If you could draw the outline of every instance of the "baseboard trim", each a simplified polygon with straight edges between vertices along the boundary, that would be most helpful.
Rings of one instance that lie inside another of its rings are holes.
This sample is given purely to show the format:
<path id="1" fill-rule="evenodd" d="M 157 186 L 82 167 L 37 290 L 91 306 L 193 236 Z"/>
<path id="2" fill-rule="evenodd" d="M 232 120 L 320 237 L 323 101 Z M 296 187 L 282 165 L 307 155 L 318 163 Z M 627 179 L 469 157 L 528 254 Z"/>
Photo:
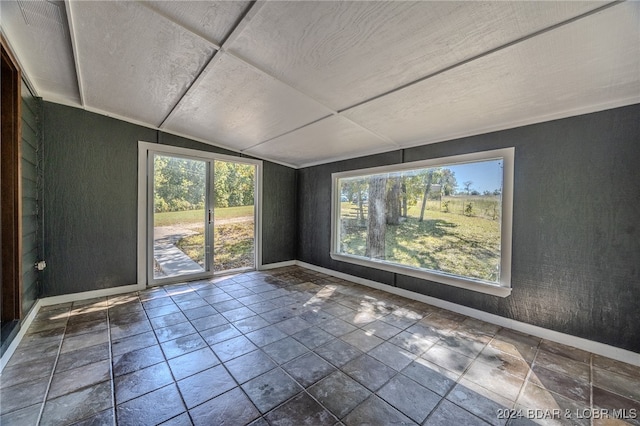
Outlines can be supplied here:
<path id="1" fill-rule="evenodd" d="M 298 262 L 296 260 L 292 260 L 290 261 L 286 261 L 261 265 L 258 269 L 259 270 L 269 270 L 274 269 L 291 266 L 295 266 Z"/>
<path id="2" fill-rule="evenodd" d="M 480 320 L 531 335 L 577 348 L 599 355 L 634 365 L 640 366 L 640 354 L 605 344 L 555 331 L 493 314 L 440 299 L 366 279 L 296 260 L 296 265 L 302 267 L 356 283 L 442 308 Z"/>
<path id="3" fill-rule="evenodd" d="M 29 312 L 22 323 L 19 325 L 20 329 L 10 344 L 5 352 L 0 359 L 0 375 L 9 361 L 33 321 L 39 310 L 42 305 L 41 300 L 39 298 Z"/>
<path id="4" fill-rule="evenodd" d="M 78 301 L 101 297 L 110 296 L 142 290 L 147 287 L 136 284 L 132 285 L 128 285 L 109 288 L 76 293 L 72 293 L 63 295 L 46 297 L 41 299 L 42 306 L 48 306 L 58 304 Z"/>

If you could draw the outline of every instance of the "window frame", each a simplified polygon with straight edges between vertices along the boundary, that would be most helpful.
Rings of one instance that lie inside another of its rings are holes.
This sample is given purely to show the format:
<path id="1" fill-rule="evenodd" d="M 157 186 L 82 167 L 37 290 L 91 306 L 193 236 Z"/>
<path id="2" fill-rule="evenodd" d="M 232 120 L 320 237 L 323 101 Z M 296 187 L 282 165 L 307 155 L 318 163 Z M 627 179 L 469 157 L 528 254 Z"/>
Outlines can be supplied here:
<path id="1" fill-rule="evenodd" d="M 507 148 L 434 158 L 412 162 L 332 173 L 331 216 L 331 242 L 330 257 L 334 260 L 373 268 L 479 292 L 502 297 L 508 297 L 511 292 L 512 228 L 513 222 L 513 196 L 515 147 Z M 494 284 L 468 277 L 463 277 L 443 272 L 418 268 L 339 252 L 340 238 L 339 230 L 341 193 L 338 183 L 342 178 L 364 177 L 377 174 L 402 172 L 422 168 L 442 167 L 498 159 L 503 160 L 503 173 L 500 262 L 500 278 L 499 283 Z"/>

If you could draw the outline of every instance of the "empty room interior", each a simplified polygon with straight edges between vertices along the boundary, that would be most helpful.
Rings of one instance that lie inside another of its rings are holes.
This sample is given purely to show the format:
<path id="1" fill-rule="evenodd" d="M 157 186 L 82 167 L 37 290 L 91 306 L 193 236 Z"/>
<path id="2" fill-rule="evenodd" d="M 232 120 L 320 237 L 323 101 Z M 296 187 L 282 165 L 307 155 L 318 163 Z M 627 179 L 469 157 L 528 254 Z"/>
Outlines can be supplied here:
<path id="1" fill-rule="evenodd" d="M 0 1 L 2 62 L 1 263 L 0 425 L 376 425 L 399 424 L 438 425 L 640 425 L 640 1 L 85 1 Z"/>

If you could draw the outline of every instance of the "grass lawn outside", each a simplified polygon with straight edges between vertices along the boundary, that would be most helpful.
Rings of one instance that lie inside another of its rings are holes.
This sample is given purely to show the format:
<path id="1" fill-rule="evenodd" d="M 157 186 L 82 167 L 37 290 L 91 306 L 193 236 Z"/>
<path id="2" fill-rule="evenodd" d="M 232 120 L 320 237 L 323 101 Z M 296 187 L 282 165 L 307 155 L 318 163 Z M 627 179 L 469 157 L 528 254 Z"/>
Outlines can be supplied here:
<path id="1" fill-rule="evenodd" d="M 222 271 L 245 267 L 254 267 L 254 224 L 252 220 L 247 222 L 231 223 L 214 226 L 214 246 L 213 250 L 214 256 L 214 271 Z M 195 229 L 199 233 L 180 239 L 175 245 L 193 260 L 204 267 L 204 235 L 203 228 Z"/>
<path id="2" fill-rule="evenodd" d="M 204 223 L 205 217 L 205 212 L 203 208 L 199 210 L 189 210 L 173 212 L 154 213 L 154 226 L 170 226 L 178 224 Z M 232 219 L 240 217 L 253 217 L 254 213 L 254 205 L 246 206 L 220 208 L 214 208 L 214 217 L 218 220 Z"/>
<path id="3" fill-rule="evenodd" d="M 500 220 L 493 220 L 493 206 L 488 203 L 483 204 L 476 202 L 478 215 L 464 215 L 461 208 L 459 213 L 441 211 L 436 208 L 425 210 L 424 222 L 419 222 L 420 204 L 409 209 L 407 218 L 398 225 L 387 225 L 385 240 L 385 256 L 387 261 L 404 265 L 439 271 L 494 282 L 498 280 L 500 256 Z M 341 240 L 343 253 L 361 256 L 365 256 L 367 228 L 357 221 L 357 206 L 344 203 L 341 215 L 344 219 Z"/>

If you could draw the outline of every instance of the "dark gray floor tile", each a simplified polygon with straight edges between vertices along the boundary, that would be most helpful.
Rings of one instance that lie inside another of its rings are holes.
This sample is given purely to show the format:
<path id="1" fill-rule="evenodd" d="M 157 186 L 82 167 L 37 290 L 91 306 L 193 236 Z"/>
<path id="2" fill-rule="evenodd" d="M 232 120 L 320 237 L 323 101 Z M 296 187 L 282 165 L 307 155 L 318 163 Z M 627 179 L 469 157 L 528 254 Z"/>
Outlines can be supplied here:
<path id="1" fill-rule="evenodd" d="M 417 423 L 422 423 L 439 402 L 442 396 L 440 396 L 403 375 L 398 375 L 393 378 L 376 393 L 387 402 Z"/>
<path id="2" fill-rule="evenodd" d="M 188 322 L 180 323 L 161 328 L 155 330 L 156 335 L 160 343 L 175 339 L 192 334 L 196 332 L 195 328 Z"/>
<path id="3" fill-rule="evenodd" d="M 369 355 L 384 363 L 388 366 L 398 371 L 402 370 L 414 360 L 417 356 L 399 347 L 387 342 L 386 342 L 369 351 Z"/>
<path id="4" fill-rule="evenodd" d="M 290 337 L 288 337 L 265 346 L 262 348 L 273 360 L 279 364 L 283 364 L 309 351 L 305 346 Z"/>
<path id="5" fill-rule="evenodd" d="M 183 403 L 175 384 L 174 383 L 121 404 L 116 407 L 117 421 L 119 425 L 144 425 L 159 424 L 176 416 L 185 411 Z"/>
<path id="6" fill-rule="evenodd" d="M 108 359 L 55 374 L 54 374 L 47 397 L 47 399 L 52 399 L 110 379 L 110 362 Z"/>
<path id="7" fill-rule="evenodd" d="M 209 345 L 214 345 L 219 343 L 242 335 L 235 327 L 228 323 L 223 325 L 217 326 L 200 332 L 200 334 Z"/>
<path id="8" fill-rule="evenodd" d="M 89 417 L 78 422 L 73 424 L 73 426 L 111 426 L 115 424 L 115 416 L 113 408 L 109 408 Z"/>
<path id="9" fill-rule="evenodd" d="M 12 386 L 7 386 L 0 389 L 0 401 L 2 402 L 0 408 L 2 414 L 3 414 L 33 405 L 37 403 L 42 403 L 44 399 L 47 386 L 49 382 L 49 377 L 44 377 Z"/>
<path id="10" fill-rule="evenodd" d="M 274 325 L 270 325 L 265 327 L 258 330 L 247 333 L 246 336 L 248 338 L 255 344 L 260 347 L 265 346 L 288 336 Z"/>
<path id="11" fill-rule="evenodd" d="M 326 321 L 330 320 L 334 318 L 334 316 L 322 310 L 314 310 L 305 312 L 298 316 L 311 324 L 317 325 Z"/>
<path id="12" fill-rule="evenodd" d="M 310 327 L 312 327 L 310 323 L 299 317 L 294 317 L 289 319 L 288 319 L 278 323 L 276 325 L 280 330 L 289 335 L 292 335 Z"/>
<path id="13" fill-rule="evenodd" d="M 385 322 L 378 320 L 362 327 L 363 330 L 376 336 L 382 338 L 380 339 L 386 340 L 396 335 L 403 330 Z"/>
<path id="14" fill-rule="evenodd" d="M 68 323 L 65 332 L 65 338 L 75 336 L 92 332 L 103 331 L 109 327 L 107 323 L 106 319 L 101 319 L 71 324 Z"/>
<path id="15" fill-rule="evenodd" d="M 470 367 L 464 374 L 463 378 L 480 385 L 510 400 L 515 401 L 523 384 L 523 379 L 509 374 L 497 368 L 492 368 L 476 361 Z"/>
<path id="16" fill-rule="evenodd" d="M 195 293 L 193 293 L 193 298 L 182 300 L 178 300 L 177 297 L 173 297 L 174 301 L 178 306 L 183 311 L 191 310 L 197 308 L 207 306 L 209 305 L 207 301 L 200 297 Z"/>
<path id="17" fill-rule="evenodd" d="M 260 350 L 257 350 L 241 356 L 225 363 L 225 366 L 237 381 L 241 384 L 270 370 L 277 366 L 265 353 Z"/>
<path id="18" fill-rule="evenodd" d="M 109 352 L 109 347 L 108 343 L 104 343 L 73 351 L 60 354 L 56 367 L 56 373 L 62 372 L 68 370 L 104 360 L 108 360 L 110 355 Z"/>
<path id="19" fill-rule="evenodd" d="M 113 372 L 114 376 L 118 376 L 129 373 L 154 364 L 161 362 L 165 360 L 159 345 L 155 345 L 125 353 L 125 354 L 113 357 Z"/>
<path id="20" fill-rule="evenodd" d="M 47 400 L 42 414 L 41 425 L 52 425 L 69 424 L 89 417 L 107 409 L 113 406 L 110 381 L 108 381 L 53 399 Z"/>
<path id="21" fill-rule="evenodd" d="M 195 426 L 226 425 L 239 425 L 248 424 L 261 415 L 251 402 L 239 388 L 235 388 L 190 410 L 191 417 Z"/>
<path id="22" fill-rule="evenodd" d="M 334 318 L 318 325 L 318 327 L 332 335 L 338 337 L 356 330 L 356 327 L 338 318 Z"/>
<path id="23" fill-rule="evenodd" d="M 233 322 L 237 321 L 256 315 L 256 313 L 246 307 L 242 306 L 242 307 L 222 312 L 221 313 L 228 321 Z"/>
<path id="24" fill-rule="evenodd" d="M 140 334 L 119 339 L 112 339 L 112 353 L 114 357 L 132 351 L 157 344 L 158 343 L 154 331 L 148 331 Z"/>
<path id="25" fill-rule="evenodd" d="M 174 381 L 167 363 L 160 363 L 122 376 L 116 377 L 114 383 L 116 400 L 116 404 L 120 404 L 124 402 L 137 397 L 146 393 L 167 385 Z"/>
<path id="26" fill-rule="evenodd" d="M 310 349 L 314 349 L 334 339 L 335 337 L 320 328 L 314 326 L 303 330 L 291 336 L 303 344 Z"/>
<path id="27" fill-rule="evenodd" d="M 54 356 L 44 357 L 42 359 L 30 362 L 11 365 L 6 366 L 2 371 L 2 375 L 0 377 L 0 389 L 5 387 L 12 386 L 42 378 L 47 378 L 51 375 L 56 360 L 55 353 Z"/>
<path id="28" fill-rule="evenodd" d="M 345 425 L 353 425 L 374 424 L 378 425 L 401 424 L 407 425 L 414 424 L 410 419 L 391 406 L 387 403 L 376 396 L 372 395 L 353 410 L 349 415 L 345 417 L 343 421 Z"/>
<path id="29" fill-rule="evenodd" d="M 265 300 L 260 302 L 249 305 L 248 306 L 250 309 L 258 314 L 262 314 L 273 310 L 277 308 L 277 306 L 267 300 Z"/>
<path id="30" fill-rule="evenodd" d="M 382 339 L 375 336 L 371 333 L 359 329 L 344 335 L 339 338 L 364 352 L 367 352 L 384 342 Z"/>
<path id="31" fill-rule="evenodd" d="M 311 426 L 320 425 L 334 425 L 337 420 L 334 416 L 315 401 L 306 393 L 303 392 L 291 400 L 266 415 L 265 417 L 269 424 L 276 426 L 298 426 L 307 425 Z"/>
<path id="32" fill-rule="evenodd" d="M 598 368 L 594 368 L 592 381 L 594 386 L 608 390 L 629 399 L 640 402 L 640 388 L 638 378 L 634 378 L 621 374 L 604 370 Z"/>
<path id="33" fill-rule="evenodd" d="M 222 315 L 218 314 L 208 316 L 192 320 L 191 323 L 194 327 L 194 328 L 200 332 L 216 327 L 228 324 L 228 321 Z"/>
<path id="34" fill-rule="evenodd" d="M 196 308 L 183 311 L 184 315 L 190 320 L 192 321 L 196 319 L 209 317 L 218 313 L 212 306 L 208 305 L 201 306 Z"/>
<path id="35" fill-rule="evenodd" d="M 490 340 L 487 336 L 480 341 L 465 334 L 455 332 L 442 337 L 438 342 L 438 345 L 443 346 L 453 351 L 474 359 L 485 347 Z"/>
<path id="36" fill-rule="evenodd" d="M 442 396 L 446 395 L 455 384 L 459 374 L 448 371 L 438 366 L 420 358 L 418 358 L 404 369 L 401 372 L 415 381 L 438 394 Z"/>
<path id="37" fill-rule="evenodd" d="M 343 366 L 341 370 L 372 391 L 376 391 L 393 376 L 397 374 L 395 370 L 389 367 L 368 355 L 363 355 L 351 361 Z"/>
<path id="38" fill-rule="evenodd" d="M 559 343 L 546 340 L 542 340 L 539 346 L 539 350 L 545 351 L 587 364 L 590 363 L 591 354 L 592 353 Z"/>
<path id="39" fill-rule="evenodd" d="M 531 382 L 538 385 L 543 388 L 557 393 L 581 403 L 588 405 L 590 403 L 591 389 L 589 383 L 583 381 L 560 373 L 549 370 L 539 366 L 535 366 L 532 373 L 529 378 Z"/>
<path id="40" fill-rule="evenodd" d="M 156 306 L 145 308 L 147 314 L 150 319 L 153 319 L 159 317 L 181 312 L 180 308 L 173 302 L 171 298 L 167 297 L 163 299 L 163 306 Z"/>
<path id="41" fill-rule="evenodd" d="M 291 310 L 287 307 L 279 307 L 275 309 L 262 314 L 261 315 L 264 319 L 273 324 L 275 324 L 288 319 L 292 318 L 296 316 L 296 311 Z M 270 302 L 276 304 L 277 299 Z"/>
<path id="42" fill-rule="evenodd" d="M 640 366 L 630 364 L 608 358 L 598 355 L 593 354 L 592 357 L 593 367 L 599 368 L 605 370 L 614 372 L 619 374 L 623 374 L 636 379 L 640 379 Z"/>
<path id="43" fill-rule="evenodd" d="M 123 325 L 114 325 L 112 324 L 110 332 L 111 334 L 111 339 L 114 340 L 147 332 L 152 330 L 151 323 L 146 319 L 140 321 L 122 324 Z"/>
<path id="44" fill-rule="evenodd" d="M 233 388 L 237 386 L 236 383 L 223 366 L 219 365 L 218 366 L 205 370 L 182 380 L 178 381 L 178 386 L 181 393 L 188 408 L 192 408 Z"/>
<path id="45" fill-rule="evenodd" d="M 439 366 L 459 374 L 463 373 L 471 363 L 473 359 L 453 351 L 443 346 L 436 344 L 420 357 Z"/>
<path id="46" fill-rule="evenodd" d="M 60 349 L 60 353 L 65 353 L 85 348 L 103 343 L 107 343 L 109 340 L 109 335 L 106 328 L 101 330 L 95 331 L 77 336 L 69 337 L 65 337 L 62 343 L 62 349 Z"/>
<path id="47" fill-rule="evenodd" d="M 363 354 L 360 350 L 352 346 L 341 340 L 336 339 L 316 349 L 315 352 L 336 367 L 340 367 L 359 356 Z"/>
<path id="48" fill-rule="evenodd" d="M 237 329 L 243 333 L 249 333 L 256 330 L 261 329 L 264 327 L 269 326 L 270 323 L 265 320 L 261 317 L 257 315 L 256 315 L 234 322 L 233 324 Z"/>
<path id="49" fill-rule="evenodd" d="M 427 419 L 424 425 L 427 426 L 449 426 L 453 424 L 460 426 L 485 426 L 489 424 L 486 422 L 447 400 L 443 400 Z"/>
<path id="50" fill-rule="evenodd" d="M 172 313 L 166 315 L 158 316 L 150 319 L 150 323 L 154 329 L 158 329 L 170 326 L 184 322 L 188 321 L 187 317 L 180 311 Z"/>
<path id="51" fill-rule="evenodd" d="M 193 426 L 193 424 L 189 415 L 186 411 L 160 424 L 162 426 Z"/>
<path id="52" fill-rule="evenodd" d="M 209 347 L 204 347 L 204 348 L 167 360 L 170 368 L 176 380 L 179 380 L 219 364 L 219 360 Z"/>
<path id="53" fill-rule="evenodd" d="M 253 379 L 242 385 L 243 389 L 261 413 L 265 413 L 298 393 L 303 389 L 280 368 L 273 370 Z"/>
<path id="54" fill-rule="evenodd" d="M 626 398 L 608 390 L 593 386 L 593 408 L 600 409 L 609 410 L 609 412 L 617 411 L 624 414 L 627 417 L 623 420 L 634 425 L 640 425 L 640 404 L 636 401 Z"/>
<path id="55" fill-rule="evenodd" d="M 215 353 L 223 363 L 232 359 L 258 349 L 250 340 L 243 336 L 239 336 L 211 346 L 211 347 Z"/>
<path id="56" fill-rule="evenodd" d="M 420 355 L 427 351 L 435 342 L 434 340 L 428 338 L 424 338 L 419 336 L 415 334 L 409 333 L 408 331 L 404 331 L 389 339 L 388 341 L 393 344 L 399 347 L 416 355 Z"/>
<path id="57" fill-rule="evenodd" d="M 518 377 L 525 378 L 530 370 L 530 366 L 525 360 L 520 357 L 516 357 L 488 345 L 483 350 L 478 356 L 477 361 L 481 362 L 486 365 L 491 367 L 500 369 L 508 373 Z"/>
<path id="58" fill-rule="evenodd" d="M 534 361 L 534 365 L 539 365 L 550 370 L 565 374 L 582 380 L 587 382 L 590 381 L 590 366 L 587 364 L 545 351 L 539 351 Z"/>
<path id="59" fill-rule="evenodd" d="M 313 352 L 309 352 L 282 366 L 283 369 L 288 373 L 301 385 L 306 388 L 307 387 L 335 371 L 335 367 L 328 363 Z"/>
<path id="60" fill-rule="evenodd" d="M 533 361 L 537 351 L 541 339 L 512 330 L 502 328 L 496 335 L 488 345 L 492 347 L 507 353 L 518 358 L 522 359 L 530 365 Z"/>
<path id="61" fill-rule="evenodd" d="M 504 425 L 506 420 L 498 418 L 497 412 L 506 408 L 513 408 L 513 402 L 487 390 L 478 385 L 463 380 L 458 384 L 449 393 L 446 398 L 455 404 L 464 408 L 473 414 L 494 425 Z M 543 408 L 541 406 L 531 408 Z"/>
<path id="62" fill-rule="evenodd" d="M 164 342 L 161 345 L 162 350 L 167 359 L 169 359 L 189 353 L 207 346 L 207 344 L 198 333 L 180 337 L 180 338 Z"/>
<path id="63" fill-rule="evenodd" d="M 337 371 L 323 379 L 308 389 L 308 392 L 312 395 L 322 404 L 326 407 L 338 418 L 342 418 L 371 394 L 368 390 L 351 378 L 340 371 Z"/>
<path id="64" fill-rule="evenodd" d="M 42 404 L 38 403 L 18 410 L 9 412 L 5 414 L 0 415 L 0 424 L 5 425 L 36 425 L 39 417 Z M 1 411 L 4 413 L 4 410 Z"/>
<path id="65" fill-rule="evenodd" d="M 56 355 L 60 346 L 60 340 L 42 344 L 35 344 L 27 346 L 21 344 L 15 351 L 7 365 L 12 366 L 31 362 L 41 360 L 42 358 L 54 356 Z"/>

